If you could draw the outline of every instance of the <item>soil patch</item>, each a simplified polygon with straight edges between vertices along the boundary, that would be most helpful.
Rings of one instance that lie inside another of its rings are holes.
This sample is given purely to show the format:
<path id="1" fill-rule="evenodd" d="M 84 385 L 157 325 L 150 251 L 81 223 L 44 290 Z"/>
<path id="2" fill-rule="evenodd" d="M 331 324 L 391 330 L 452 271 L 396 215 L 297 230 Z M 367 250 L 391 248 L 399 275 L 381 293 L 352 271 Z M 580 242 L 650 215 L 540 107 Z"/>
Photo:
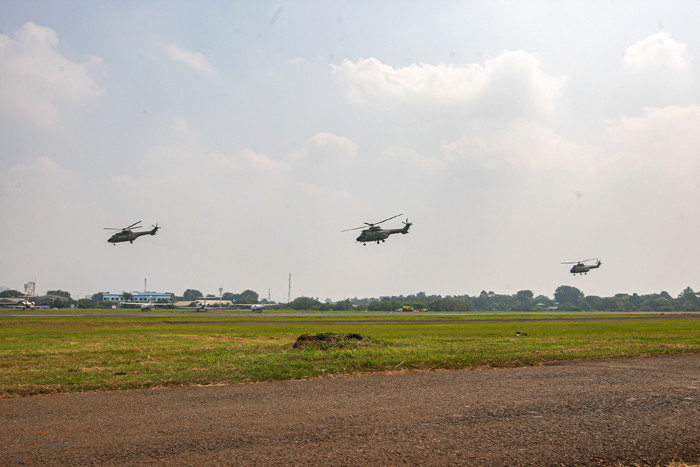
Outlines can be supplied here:
<path id="1" fill-rule="evenodd" d="M 324 350 L 336 349 L 349 347 L 371 345 L 373 341 L 356 333 L 351 333 L 341 334 L 329 332 L 312 335 L 308 334 L 300 335 L 295 342 L 292 347 L 296 349 L 314 348 Z"/>

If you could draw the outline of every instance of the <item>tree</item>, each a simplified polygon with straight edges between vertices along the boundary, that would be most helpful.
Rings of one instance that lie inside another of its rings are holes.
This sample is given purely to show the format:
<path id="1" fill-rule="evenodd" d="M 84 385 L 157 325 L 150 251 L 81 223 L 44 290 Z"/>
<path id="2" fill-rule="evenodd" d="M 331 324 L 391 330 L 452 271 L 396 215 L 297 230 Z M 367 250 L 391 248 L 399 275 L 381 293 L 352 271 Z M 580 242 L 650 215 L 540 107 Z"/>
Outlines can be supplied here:
<path id="1" fill-rule="evenodd" d="M 617 311 L 636 310 L 637 306 L 633 304 L 632 298 L 630 295 L 623 293 L 618 293 L 612 298 L 615 304 L 615 310 Z"/>
<path id="2" fill-rule="evenodd" d="M 388 300 L 388 296 L 383 298 L 387 298 L 387 300 L 376 300 L 371 302 L 368 306 L 368 311 L 392 311 L 398 308 L 400 305 L 396 302 Z"/>
<path id="3" fill-rule="evenodd" d="M 516 293 L 516 297 L 518 301 L 525 302 L 532 300 L 534 296 L 533 292 L 530 290 L 521 290 Z"/>
<path id="4" fill-rule="evenodd" d="M 546 309 L 555 305 L 554 300 L 546 296 L 542 295 L 539 295 L 533 298 L 534 304 L 534 310 L 542 310 Z"/>
<path id="5" fill-rule="evenodd" d="M 296 310 L 309 310 L 322 304 L 317 300 L 307 297 L 298 297 L 289 303 L 289 307 Z"/>
<path id="6" fill-rule="evenodd" d="M 71 298 L 70 293 L 65 291 L 59 290 L 49 290 L 51 291 L 47 291 L 47 295 L 52 295 L 59 296 L 70 299 Z"/>
<path id="7" fill-rule="evenodd" d="M 554 293 L 554 297 L 555 301 L 559 303 L 560 308 L 565 305 L 573 306 L 577 304 L 580 298 L 584 298 L 584 294 L 578 289 L 574 287 L 562 285 L 557 288 Z"/>
<path id="8" fill-rule="evenodd" d="M 432 311 L 470 311 L 470 304 L 465 303 L 457 298 L 453 297 L 447 297 L 434 300 L 429 304 L 429 309 Z"/>
<path id="9" fill-rule="evenodd" d="M 332 307 L 334 310 L 341 311 L 348 311 L 353 309 L 353 307 L 352 302 L 348 299 L 340 301 L 339 301 L 335 303 Z"/>
<path id="10" fill-rule="evenodd" d="M 685 311 L 690 311 L 697 310 L 700 306 L 700 300 L 697 295 L 692 288 L 688 287 L 678 296 L 677 303 L 677 309 Z"/>
<path id="11" fill-rule="evenodd" d="M 479 296 L 473 299 L 473 305 L 475 310 L 485 311 L 486 310 L 490 310 L 491 308 L 490 298 L 486 291 L 482 290 Z"/>
<path id="12" fill-rule="evenodd" d="M 24 294 L 18 291 L 14 290 L 5 290 L 1 292 L 0 293 L 0 298 L 19 298 L 24 296 Z"/>
<path id="13" fill-rule="evenodd" d="M 598 296 L 590 295 L 586 297 L 585 296 L 585 300 L 588 305 L 588 309 L 593 310 L 599 310 L 597 311 L 603 310 L 603 299 Z"/>
<path id="14" fill-rule="evenodd" d="M 662 295 L 651 303 L 653 303 L 652 307 L 657 311 L 676 311 L 672 305 L 672 300 L 664 296 L 662 291 Z"/>
<path id="15" fill-rule="evenodd" d="M 515 296 L 517 302 L 512 309 L 519 311 L 530 311 L 533 307 L 533 303 L 532 303 L 534 295 L 531 290 L 522 290 L 517 292 Z"/>
<path id="16" fill-rule="evenodd" d="M 184 292 L 183 296 L 183 300 L 186 301 L 193 301 L 203 296 L 202 294 L 199 290 L 193 289 L 188 289 Z"/>
<path id="17" fill-rule="evenodd" d="M 248 303 L 257 303 L 259 295 L 255 292 L 251 290 L 246 290 L 241 293 L 239 298 L 241 302 Z"/>

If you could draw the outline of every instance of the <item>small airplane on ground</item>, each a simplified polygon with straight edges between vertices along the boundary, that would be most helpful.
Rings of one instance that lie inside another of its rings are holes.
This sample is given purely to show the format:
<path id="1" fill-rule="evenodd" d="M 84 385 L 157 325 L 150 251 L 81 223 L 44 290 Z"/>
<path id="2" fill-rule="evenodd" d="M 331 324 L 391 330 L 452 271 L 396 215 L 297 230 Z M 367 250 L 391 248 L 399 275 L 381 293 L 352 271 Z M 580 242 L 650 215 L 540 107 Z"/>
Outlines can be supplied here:
<path id="1" fill-rule="evenodd" d="M 273 307 L 280 306 L 284 305 L 279 303 L 275 304 L 270 303 L 260 304 L 252 304 L 234 303 L 233 306 L 245 306 L 250 307 L 250 310 L 259 313 L 261 313 L 264 307 Z"/>
<path id="2" fill-rule="evenodd" d="M 404 221 L 404 227 L 400 229 L 383 229 L 377 225 L 382 223 L 402 215 L 403 214 L 399 214 L 375 223 L 364 223 L 370 228 L 365 228 L 365 226 L 342 230 L 342 232 L 354 230 L 363 229 L 359 237 L 355 241 L 360 242 L 364 245 L 368 242 L 375 242 L 378 244 L 385 241 L 390 235 L 399 233 L 403 234 L 407 234 L 411 225 L 408 220 Z"/>
<path id="3" fill-rule="evenodd" d="M 599 259 L 594 258 L 580 261 L 568 262 L 564 262 L 561 264 L 574 264 L 570 270 L 571 273 L 575 275 L 578 274 L 587 274 L 588 271 L 592 269 L 599 268 L 602 263 Z M 589 261 L 595 261 L 595 264 L 583 264 Z"/>
<path id="4" fill-rule="evenodd" d="M 134 227 L 142 221 L 138 221 L 127 227 L 121 228 L 105 228 L 105 230 L 118 230 L 118 232 L 114 233 L 107 241 L 113 244 L 129 241 L 131 243 L 139 237 L 145 235 L 155 235 L 160 228 L 158 224 L 151 226 L 154 228 L 148 231 L 139 232 L 135 232 L 131 229 L 138 229 L 143 227 Z"/>
<path id="5" fill-rule="evenodd" d="M 153 302 L 149 300 L 148 302 L 120 302 L 120 306 L 135 306 L 139 307 L 141 311 L 148 311 L 153 309 L 157 307 L 172 307 L 172 303 L 163 303 Z"/>

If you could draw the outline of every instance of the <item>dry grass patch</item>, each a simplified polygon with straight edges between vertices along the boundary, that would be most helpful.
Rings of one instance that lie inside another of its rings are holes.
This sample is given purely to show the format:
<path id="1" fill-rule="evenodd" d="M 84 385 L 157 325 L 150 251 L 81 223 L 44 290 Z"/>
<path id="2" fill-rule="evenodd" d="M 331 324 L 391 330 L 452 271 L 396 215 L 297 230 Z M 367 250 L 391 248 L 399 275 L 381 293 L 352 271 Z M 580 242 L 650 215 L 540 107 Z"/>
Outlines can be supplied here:
<path id="1" fill-rule="evenodd" d="M 161 338 L 171 338 L 175 337 L 198 342 L 213 342 L 224 343 L 228 342 L 247 343 L 263 343 L 271 341 L 279 341 L 283 338 L 275 336 L 258 336 L 252 337 L 230 336 L 217 334 L 209 335 L 185 334 L 175 334 L 173 335 L 162 335 Z"/>

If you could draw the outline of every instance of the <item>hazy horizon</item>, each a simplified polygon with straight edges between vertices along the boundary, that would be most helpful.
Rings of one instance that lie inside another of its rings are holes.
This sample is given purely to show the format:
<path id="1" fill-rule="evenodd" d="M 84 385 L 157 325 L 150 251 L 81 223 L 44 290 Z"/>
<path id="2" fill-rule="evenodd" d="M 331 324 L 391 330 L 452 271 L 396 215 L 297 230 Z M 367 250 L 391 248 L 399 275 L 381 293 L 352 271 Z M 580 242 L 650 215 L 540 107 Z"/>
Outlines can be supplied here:
<path id="1" fill-rule="evenodd" d="M 482 290 L 511 295 L 522 289 L 550 297 L 559 285 L 575 286 L 587 295 L 642 294 L 700 289 L 700 131 L 700 3 L 688 1 L 549 2 L 545 1 L 347 2 L 160 2 L 149 0 L 138 2 L 0 2 L 0 238 L 4 247 L 0 286 L 21 290 L 25 282 L 36 281 L 38 291 L 64 289 L 77 298 L 99 292 L 142 290 L 145 277 L 150 290 L 179 293 L 191 287 L 206 293 L 253 291 L 285 302 L 292 273 L 292 295 L 336 300 L 401 294 L 476 295 Z M 407 217 L 413 225 L 409 234 L 392 236 L 383 244 L 356 245 L 357 232 L 340 231 L 403 213 L 382 226 L 397 229 Z M 145 228 L 157 223 L 163 230 L 134 242 L 110 245 L 105 227 L 121 228 L 140 220 Z M 602 268 L 573 278 L 563 262 L 600 257 Z"/>

